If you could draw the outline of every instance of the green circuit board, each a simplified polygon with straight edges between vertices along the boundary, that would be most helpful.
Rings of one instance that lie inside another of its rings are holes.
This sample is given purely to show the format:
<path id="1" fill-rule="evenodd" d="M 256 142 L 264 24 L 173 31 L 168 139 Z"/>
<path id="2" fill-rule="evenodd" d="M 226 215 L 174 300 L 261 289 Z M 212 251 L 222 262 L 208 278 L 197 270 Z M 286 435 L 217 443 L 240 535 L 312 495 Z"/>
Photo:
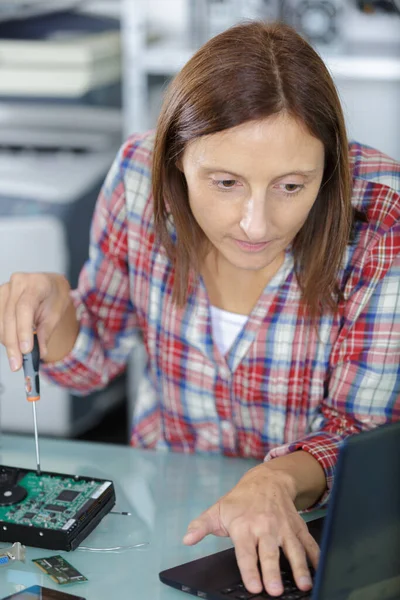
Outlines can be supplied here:
<path id="1" fill-rule="evenodd" d="M 71 477 L 62 477 L 43 474 L 39 476 L 34 472 L 29 472 L 18 481 L 18 485 L 26 489 L 27 495 L 23 500 L 9 506 L 0 506 L 0 520 L 9 523 L 53 529 L 63 529 L 73 519 L 77 519 L 100 495 L 110 482 L 101 483 L 94 481 Z"/>
<path id="2" fill-rule="evenodd" d="M 88 579 L 60 555 L 53 556 L 39 559 L 32 559 L 32 562 L 40 569 L 48 575 L 56 583 L 63 585 L 71 583 L 78 583 L 88 581 Z"/>

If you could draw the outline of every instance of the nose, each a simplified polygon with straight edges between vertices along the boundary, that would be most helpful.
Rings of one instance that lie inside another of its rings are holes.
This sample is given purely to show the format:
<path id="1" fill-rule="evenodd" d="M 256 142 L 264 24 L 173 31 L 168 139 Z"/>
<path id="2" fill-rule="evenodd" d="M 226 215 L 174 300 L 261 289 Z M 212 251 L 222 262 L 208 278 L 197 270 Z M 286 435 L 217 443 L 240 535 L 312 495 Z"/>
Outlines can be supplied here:
<path id="1" fill-rule="evenodd" d="M 255 243 L 259 242 L 266 241 L 267 230 L 266 207 L 265 197 L 254 198 L 253 196 L 249 198 L 244 206 L 242 218 L 239 225 L 250 241 Z"/>

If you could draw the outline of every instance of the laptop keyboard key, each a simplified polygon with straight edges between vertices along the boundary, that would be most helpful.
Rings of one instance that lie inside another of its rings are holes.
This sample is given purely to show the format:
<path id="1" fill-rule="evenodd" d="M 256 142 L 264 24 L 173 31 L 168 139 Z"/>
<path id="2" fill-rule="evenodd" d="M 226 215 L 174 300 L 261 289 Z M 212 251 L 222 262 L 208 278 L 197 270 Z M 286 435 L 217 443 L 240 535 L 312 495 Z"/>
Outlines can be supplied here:
<path id="1" fill-rule="evenodd" d="M 272 596 L 265 591 L 260 594 L 255 595 L 251 597 L 251 600 L 285 600 L 285 596 L 284 595 L 278 596 Z"/>
<path id="2" fill-rule="evenodd" d="M 290 600 L 310 600 L 311 598 L 310 592 L 300 591 L 295 584 L 293 579 L 284 574 L 283 573 L 284 593 L 280 596 L 272 596 L 265 590 L 257 594 L 249 593 L 242 582 L 220 590 L 220 593 L 226 595 L 232 600 Z"/>

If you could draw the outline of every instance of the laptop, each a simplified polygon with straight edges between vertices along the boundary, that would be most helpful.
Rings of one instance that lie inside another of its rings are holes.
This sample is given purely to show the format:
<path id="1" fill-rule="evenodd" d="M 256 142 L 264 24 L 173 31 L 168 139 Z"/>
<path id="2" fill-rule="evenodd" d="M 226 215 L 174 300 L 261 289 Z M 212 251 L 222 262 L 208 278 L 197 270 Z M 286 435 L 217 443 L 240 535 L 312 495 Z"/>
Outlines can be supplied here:
<path id="1" fill-rule="evenodd" d="M 341 447 L 336 472 L 335 481 L 326 517 L 308 523 L 309 530 L 321 547 L 320 559 L 317 571 L 312 573 L 314 583 L 312 591 L 304 592 L 296 587 L 288 562 L 281 552 L 281 570 L 285 591 L 279 598 L 286 600 L 400 600 L 400 422 L 382 426 L 370 431 L 349 437 Z M 163 571 L 158 575 L 163 583 L 203 599 L 212 600 L 262 600 L 274 598 L 266 592 L 255 594 L 249 593 L 242 583 L 233 548 L 219 552 Z"/>

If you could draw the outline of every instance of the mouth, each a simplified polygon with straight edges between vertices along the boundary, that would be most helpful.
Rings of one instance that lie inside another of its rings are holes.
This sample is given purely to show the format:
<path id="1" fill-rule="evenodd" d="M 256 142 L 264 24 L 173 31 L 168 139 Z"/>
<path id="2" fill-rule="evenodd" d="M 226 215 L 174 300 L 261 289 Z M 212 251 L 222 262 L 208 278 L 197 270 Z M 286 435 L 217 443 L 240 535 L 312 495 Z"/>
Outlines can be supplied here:
<path id="1" fill-rule="evenodd" d="M 263 251 L 271 242 L 271 241 L 260 242 L 258 243 L 253 243 L 245 241 L 240 240 L 233 238 L 234 243 L 242 250 L 246 252 L 253 253 L 255 253 Z"/>

